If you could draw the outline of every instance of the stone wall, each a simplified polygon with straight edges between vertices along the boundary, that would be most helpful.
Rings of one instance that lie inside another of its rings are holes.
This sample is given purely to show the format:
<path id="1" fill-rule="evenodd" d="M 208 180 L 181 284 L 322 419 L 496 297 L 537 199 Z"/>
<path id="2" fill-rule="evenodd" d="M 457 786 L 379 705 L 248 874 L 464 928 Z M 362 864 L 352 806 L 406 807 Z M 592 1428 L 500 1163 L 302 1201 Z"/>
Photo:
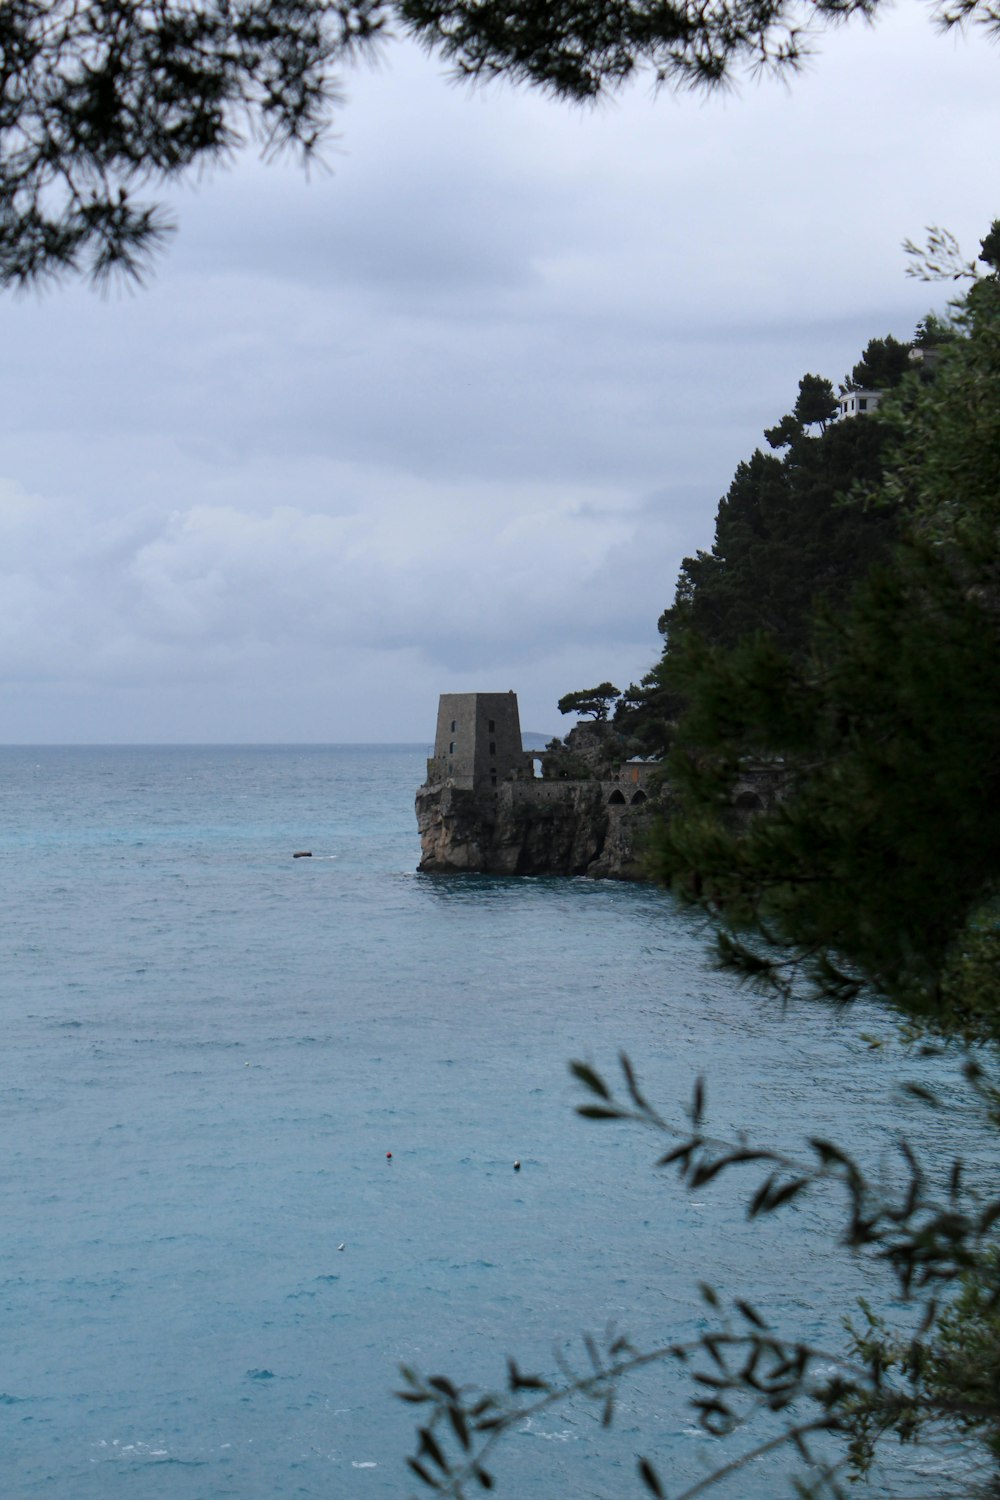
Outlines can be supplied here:
<path id="1" fill-rule="evenodd" d="M 447 781 L 462 788 L 493 787 L 512 775 L 531 775 L 530 757 L 523 752 L 516 694 L 510 693 L 489 693 L 444 694 L 440 697 L 433 758 L 428 763 L 428 782 Z"/>
<path id="2" fill-rule="evenodd" d="M 494 792 L 428 784 L 418 790 L 416 806 L 422 853 L 419 869 L 428 872 L 473 871 L 511 875 L 586 875 L 595 878 L 642 879 L 642 847 L 658 807 L 652 799 L 641 806 L 609 803 L 618 783 L 598 781 L 548 782 L 505 782 Z"/>
<path id="3" fill-rule="evenodd" d="M 483 775 L 459 781 L 439 752 L 428 765 L 428 781 L 416 794 L 416 811 L 421 844 L 420 871 L 435 873 L 475 872 L 508 875 L 555 875 L 632 880 L 647 879 L 643 853 L 656 820 L 670 815 L 674 799 L 656 763 L 625 759 L 623 744 L 612 725 L 584 723 L 572 730 L 565 743 L 543 753 L 544 779 L 525 776 L 511 747 L 506 778 L 494 784 Z M 772 804 L 779 791 L 775 767 L 745 770 L 734 790 L 734 813 L 745 816 Z M 474 695 L 452 695 L 438 728 L 450 734 L 453 704 Z"/>

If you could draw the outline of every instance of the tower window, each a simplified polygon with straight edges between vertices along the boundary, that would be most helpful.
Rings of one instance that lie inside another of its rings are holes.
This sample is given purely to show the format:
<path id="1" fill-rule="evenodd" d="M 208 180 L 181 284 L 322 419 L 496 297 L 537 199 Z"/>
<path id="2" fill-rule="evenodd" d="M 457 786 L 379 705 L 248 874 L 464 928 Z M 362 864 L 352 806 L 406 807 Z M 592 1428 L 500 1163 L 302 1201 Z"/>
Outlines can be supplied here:
<path id="1" fill-rule="evenodd" d="M 491 741 L 489 747 L 489 752 L 491 756 L 496 756 L 496 743 L 493 741 Z"/>
<path id="2" fill-rule="evenodd" d="M 453 719 L 450 726 L 451 732 L 455 732 L 457 728 L 457 721 Z"/>
<path id="3" fill-rule="evenodd" d="M 455 750 L 455 743 L 453 740 L 449 745 L 449 754 L 454 754 Z"/>
<path id="4" fill-rule="evenodd" d="M 492 718 L 488 722 L 488 733 L 495 733 L 495 722 Z"/>

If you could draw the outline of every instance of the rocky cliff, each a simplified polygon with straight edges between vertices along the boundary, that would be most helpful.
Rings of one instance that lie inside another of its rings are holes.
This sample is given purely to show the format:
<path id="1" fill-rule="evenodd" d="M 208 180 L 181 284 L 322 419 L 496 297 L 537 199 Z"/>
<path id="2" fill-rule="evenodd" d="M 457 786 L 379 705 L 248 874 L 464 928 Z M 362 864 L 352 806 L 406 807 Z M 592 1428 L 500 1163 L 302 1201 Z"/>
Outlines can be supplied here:
<path id="1" fill-rule="evenodd" d="M 509 778 L 495 788 L 459 789 L 445 780 L 430 779 L 417 793 L 416 806 L 422 853 L 419 869 L 429 872 L 471 871 L 513 875 L 586 875 L 597 878 L 642 879 L 642 849 L 658 807 L 651 783 L 653 767 L 625 761 L 620 740 L 609 724 L 579 724 L 563 744 L 556 740 L 543 757 L 544 778 Z"/>
<path id="2" fill-rule="evenodd" d="M 475 872 L 514 875 L 557 875 L 628 880 L 645 879 L 644 849 L 656 819 L 670 815 L 675 799 L 654 763 L 625 759 L 622 741 L 609 723 L 583 723 L 568 735 L 565 743 L 554 740 L 542 757 L 544 776 L 537 779 L 516 770 L 495 787 L 462 788 L 436 774 L 437 762 L 431 761 L 428 781 L 416 794 L 416 809 L 422 854 L 419 870 L 436 873 Z M 734 817 L 748 817 L 780 798 L 781 770 L 774 766 L 746 766 L 732 790 Z"/>
<path id="3" fill-rule="evenodd" d="M 418 791 L 416 806 L 422 853 L 419 869 L 430 872 L 474 871 L 514 875 L 586 875 L 597 878 L 642 879 L 641 847 L 653 816 L 648 804 L 641 808 L 608 801 L 617 785 L 594 781 L 551 782 L 507 782 L 493 791 L 460 790 L 446 785 L 426 785 Z"/>

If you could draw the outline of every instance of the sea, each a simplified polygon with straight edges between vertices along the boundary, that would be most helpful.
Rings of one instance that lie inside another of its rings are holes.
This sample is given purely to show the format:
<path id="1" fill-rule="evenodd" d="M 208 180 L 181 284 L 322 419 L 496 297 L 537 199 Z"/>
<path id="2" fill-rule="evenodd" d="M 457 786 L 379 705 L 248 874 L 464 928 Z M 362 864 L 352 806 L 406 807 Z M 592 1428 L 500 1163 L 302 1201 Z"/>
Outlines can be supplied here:
<path id="1" fill-rule="evenodd" d="M 968 1127 L 960 1106 L 936 1112 L 902 1104 L 899 1085 L 934 1068 L 898 1042 L 893 1017 L 873 1003 L 840 1014 L 809 1000 L 784 1006 L 748 992 L 714 967 L 705 931 L 656 887 L 568 879 L 422 876 L 413 807 L 427 745 L 0 748 L 2 923 L 0 1097 L 0 1494 L 8 1500 L 388 1500 L 428 1493 L 407 1466 L 422 1409 L 399 1401 L 400 1365 L 484 1389 L 504 1384 L 507 1356 L 548 1377 L 587 1368 L 586 1338 L 617 1329 L 643 1348 L 695 1337 L 713 1321 L 698 1283 L 753 1302 L 781 1333 L 841 1349 L 843 1315 L 861 1294 L 892 1310 L 892 1288 L 835 1244 L 843 1208 L 834 1197 L 806 1197 L 773 1218 L 747 1222 L 753 1172 L 687 1193 L 658 1161 L 665 1143 L 642 1126 L 582 1120 L 569 1060 L 582 1059 L 617 1082 L 622 1051 L 665 1118 L 683 1129 L 695 1079 L 705 1077 L 708 1129 L 801 1153 L 804 1136 L 825 1135 L 856 1146 L 868 1164 L 890 1163 L 900 1128 L 942 1164 Z M 646 1454 L 673 1497 L 754 1441 L 751 1429 L 725 1447 L 698 1429 L 686 1372 L 668 1365 L 624 1382 L 612 1426 L 582 1397 L 523 1418 L 489 1457 L 497 1495 L 523 1500 L 615 1500 L 643 1493 L 635 1465 Z M 750 1462 L 718 1494 L 767 1500 L 784 1490 L 780 1459 Z M 906 1493 L 920 1493 L 951 1460 L 900 1449 Z"/>

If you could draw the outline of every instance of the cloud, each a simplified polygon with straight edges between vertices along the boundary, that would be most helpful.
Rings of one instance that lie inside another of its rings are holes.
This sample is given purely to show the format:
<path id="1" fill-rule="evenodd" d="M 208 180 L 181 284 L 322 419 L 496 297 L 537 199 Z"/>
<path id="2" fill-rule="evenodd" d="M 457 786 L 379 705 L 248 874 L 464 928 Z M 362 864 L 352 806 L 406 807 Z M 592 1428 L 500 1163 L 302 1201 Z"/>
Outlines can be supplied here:
<path id="1" fill-rule="evenodd" d="M 548 728 L 555 698 L 587 681 L 640 675 L 657 651 L 656 619 L 671 595 L 682 556 L 710 543 L 715 507 L 736 466 L 789 404 L 804 369 L 841 378 L 871 334 L 905 335 L 942 293 L 904 279 L 900 240 L 944 222 L 971 250 L 996 212 L 992 156 L 996 51 L 935 36 L 924 12 L 898 9 L 869 30 L 846 26 L 826 36 L 817 62 L 788 88 L 746 85 L 738 98 L 653 98 L 640 86 L 600 111 L 561 108 L 530 93 L 445 87 L 439 66 L 411 48 L 389 49 L 385 67 L 351 75 L 330 175 L 244 162 L 173 199 L 181 231 L 147 290 L 102 299 L 81 288 L 4 303 L 0 384 L 2 446 L 0 644 L 4 721 L 15 738 L 407 738 L 432 712 L 438 690 L 515 686 L 535 727 Z"/>
<path id="2" fill-rule="evenodd" d="M 74 526 L 71 504 L 33 499 L 8 486 L 0 512 L 5 558 L 5 588 L 0 601 L 0 639 L 7 643 L 0 667 L 6 675 L 30 661 L 41 672 L 71 669 L 92 679 L 115 675 L 150 651 L 157 662 L 197 649 L 203 666 L 214 659 L 223 673 L 233 652 L 349 648 L 400 650 L 416 643 L 445 672 L 516 655 L 523 642 L 534 652 L 538 643 L 614 633 L 624 611 L 601 583 L 611 557 L 635 544 L 640 520 L 627 504 L 610 505 L 603 490 L 590 505 L 577 489 L 535 488 L 512 497 L 502 485 L 470 495 L 464 487 L 430 488 L 391 472 L 358 476 L 344 469 L 335 475 L 331 507 L 323 511 L 287 503 L 262 512 L 200 502 L 159 515 L 142 509 L 81 530 Z M 356 498 L 348 507 L 336 500 L 336 480 Z"/>

